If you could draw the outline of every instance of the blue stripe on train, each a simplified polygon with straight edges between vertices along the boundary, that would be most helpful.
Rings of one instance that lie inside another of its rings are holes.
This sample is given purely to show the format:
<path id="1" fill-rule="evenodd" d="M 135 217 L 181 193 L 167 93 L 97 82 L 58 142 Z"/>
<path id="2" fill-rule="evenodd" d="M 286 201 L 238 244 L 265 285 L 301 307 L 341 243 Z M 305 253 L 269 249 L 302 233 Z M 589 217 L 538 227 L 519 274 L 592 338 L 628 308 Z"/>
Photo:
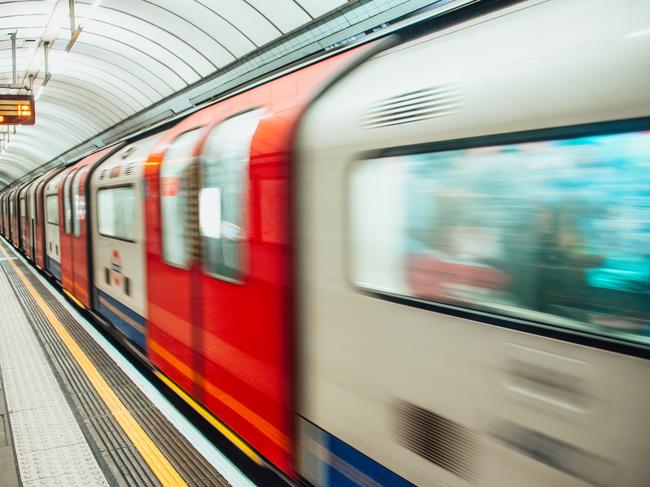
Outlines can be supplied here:
<path id="1" fill-rule="evenodd" d="M 145 334 L 132 324 L 134 323 L 143 330 L 146 330 L 146 322 L 145 318 L 141 316 L 118 301 L 106 293 L 95 287 L 95 309 L 123 334 L 143 350 L 145 350 L 146 344 L 146 339 Z"/>
<path id="2" fill-rule="evenodd" d="M 313 424 L 305 421 L 302 430 L 306 437 L 304 458 L 308 479 L 317 485 L 343 487 L 363 486 L 414 487 L 411 483 L 341 440 Z"/>
<path id="3" fill-rule="evenodd" d="M 61 281 L 61 267 L 60 263 L 48 256 L 46 256 L 46 269 L 60 281 Z"/>
<path id="4" fill-rule="evenodd" d="M 382 486 L 397 487 L 410 487 L 414 485 L 349 445 L 337 438 L 327 433 L 326 434 L 326 443 L 332 459 L 335 460 L 328 466 L 327 473 L 327 485 L 345 487 L 350 486 L 350 487 L 359 485 L 360 478 L 352 473 L 348 467 L 350 466 L 359 473 L 370 478 Z"/>

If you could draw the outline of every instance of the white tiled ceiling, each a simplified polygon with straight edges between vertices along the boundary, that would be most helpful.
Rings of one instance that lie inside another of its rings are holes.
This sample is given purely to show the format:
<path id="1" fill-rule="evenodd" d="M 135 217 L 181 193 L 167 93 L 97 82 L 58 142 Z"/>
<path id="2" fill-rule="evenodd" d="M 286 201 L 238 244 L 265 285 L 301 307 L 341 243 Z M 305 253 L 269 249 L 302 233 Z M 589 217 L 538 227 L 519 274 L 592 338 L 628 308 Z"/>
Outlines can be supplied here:
<path id="1" fill-rule="evenodd" d="M 17 32 L 17 70 L 19 83 L 26 84 L 30 73 L 36 75 L 33 91 L 37 96 L 36 125 L 19 127 L 7 145 L 0 142 L 0 187 L 23 174 L 160 100 L 218 71 L 229 64 L 343 5 L 360 5 L 364 10 L 373 4 L 389 5 L 397 0 L 349 1 L 335 0 L 76 0 L 75 5 L 77 24 L 83 24 L 83 29 L 69 54 L 64 51 L 71 36 L 68 0 L 0 0 L 0 85 L 12 83 L 10 33 Z M 49 65 L 53 75 L 46 87 L 40 88 L 44 75 L 43 41 L 51 41 Z M 312 34 L 325 36 L 329 22 Z M 0 93 L 16 93 L 16 91 L 0 88 Z M 343 18 L 339 20 L 347 27 L 351 23 Z M 311 41 L 301 37 L 297 42 Z"/>

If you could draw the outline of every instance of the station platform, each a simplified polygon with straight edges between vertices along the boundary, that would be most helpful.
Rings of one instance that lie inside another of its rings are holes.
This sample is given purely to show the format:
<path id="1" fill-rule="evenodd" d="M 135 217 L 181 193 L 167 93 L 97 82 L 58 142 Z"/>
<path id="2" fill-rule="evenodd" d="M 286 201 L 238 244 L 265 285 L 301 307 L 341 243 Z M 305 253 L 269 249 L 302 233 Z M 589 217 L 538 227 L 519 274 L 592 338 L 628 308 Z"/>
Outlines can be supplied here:
<path id="1" fill-rule="evenodd" d="M 4 241 L 0 241 L 0 486 L 193 486 L 254 485 L 251 481 L 186 418 L 90 323 Z"/>

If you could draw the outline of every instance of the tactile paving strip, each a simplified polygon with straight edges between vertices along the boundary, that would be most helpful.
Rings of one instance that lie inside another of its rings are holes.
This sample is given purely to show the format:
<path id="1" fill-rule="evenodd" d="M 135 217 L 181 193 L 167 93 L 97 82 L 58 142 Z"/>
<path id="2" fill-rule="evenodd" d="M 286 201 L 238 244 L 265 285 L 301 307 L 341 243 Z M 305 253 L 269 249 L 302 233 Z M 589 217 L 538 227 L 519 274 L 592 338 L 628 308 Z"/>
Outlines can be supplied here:
<path id="1" fill-rule="evenodd" d="M 85 485 L 108 486 L 105 476 L 87 442 L 41 349 L 25 314 L 5 277 L 5 272 L 0 271 L 0 302 L 2 306 L 2 329 L 3 338 L 0 342 L 0 357 L 2 361 L 4 390 L 18 468 L 22 480 L 26 486 L 31 482 L 40 482 L 46 485 L 53 485 L 51 479 L 57 477 L 67 477 L 69 485 Z M 10 348 L 22 347 L 20 355 Z M 0 267 L 5 270 L 6 262 L 0 262 Z"/>
<path id="2" fill-rule="evenodd" d="M 7 268 L 11 283 L 34 327 L 45 351 L 76 415 L 80 420 L 96 456 L 100 457 L 119 485 L 130 486 L 157 486 L 159 482 L 113 418 L 78 365 L 47 321 L 20 279 L 11 268 Z M 149 400 L 120 368 L 116 366 L 108 355 L 70 314 L 65 308 L 20 260 L 15 261 L 30 283 L 57 316 L 77 343 L 93 362 L 115 393 L 130 411 L 141 426 L 188 484 L 194 486 L 210 486 L 229 485 L 214 467 L 190 444 Z"/>

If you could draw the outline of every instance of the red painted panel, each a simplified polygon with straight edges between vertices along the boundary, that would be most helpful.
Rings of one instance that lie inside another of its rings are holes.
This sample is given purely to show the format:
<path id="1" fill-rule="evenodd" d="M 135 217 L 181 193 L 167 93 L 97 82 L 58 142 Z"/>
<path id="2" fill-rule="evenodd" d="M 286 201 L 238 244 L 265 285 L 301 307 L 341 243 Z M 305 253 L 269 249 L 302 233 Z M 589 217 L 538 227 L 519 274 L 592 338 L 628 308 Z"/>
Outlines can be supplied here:
<path id="1" fill-rule="evenodd" d="M 196 397 L 197 392 L 194 388 L 193 333 L 191 322 L 191 276 L 189 271 L 173 267 L 164 263 L 162 259 L 159 170 L 159 162 L 162 157 L 161 148 L 166 148 L 171 141 L 186 130 L 178 131 L 172 129 L 173 137 L 168 133 L 159 143 L 156 155 L 151 155 L 145 165 L 145 226 L 147 238 L 147 271 L 149 320 L 147 324 L 147 354 L 158 367 L 188 393 Z M 166 354 L 173 358 L 175 365 L 162 357 Z"/>
<path id="2" fill-rule="evenodd" d="M 44 222 L 45 214 L 45 187 L 52 177 L 58 173 L 59 169 L 53 169 L 46 173 L 42 178 L 37 188 L 37 214 L 36 237 L 36 263 L 39 268 L 43 269 L 45 266 L 45 237 L 44 233 L 45 226 Z"/>
<path id="3" fill-rule="evenodd" d="M 298 117 L 318 88 L 358 51 L 351 51 L 282 77 L 211 106 L 192 115 L 172 129 L 153 152 L 146 166 L 146 221 L 149 294 L 148 353 L 153 363 L 212 411 L 272 463 L 290 475 L 294 475 L 293 458 L 293 416 L 294 410 L 292 297 L 289 204 L 290 149 Z M 198 156 L 209 132 L 225 119 L 249 108 L 263 108 L 266 112 L 253 138 L 248 182 L 246 274 L 242 283 L 234 284 L 203 275 L 201 262 L 195 262 L 188 271 L 167 266 L 161 259 L 160 191 L 159 182 L 160 162 L 169 143 L 182 133 L 202 126 L 202 136 L 195 151 Z"/>
<path id="4" fill-rule="evenodd" d="M 36 249 L 36 255 L 35 262 L 37 266 L 42 269 L 44 266 L 44 226 L 43 222 L 44 214 L 44 197 L 43 192 L 45 185 L 45 181 L 48 179 L 49 175 L 45 175 L 39 182 L 36 192 L 36 210 L 37 214 L 35 231 Z"/>
<path id="5" fill-rule="evenodd" d="M 28 224 L 29 222 L 27 216 L 28 207 L 28 203 L 27 192 L 29 187 L 29 183 L 27 183 L 22 186 L 19 195 L 20 225 L 20 248 L 26 256 L 28 253 L 28 248 L 27 244 L 28 240 Z M 20 202 L 24 197 L 24 208 L 20 208 Z"/>
<path id="6" fill-rule="evenodd" d="M 19 213 L 19 197 L 20 187 L 12 191 L 12 199 L 14 207 L 14 214 L 12 220 L 12 242 L 15 247 L 19 248 L 20 244 L 20 236 Z"/>
<path id="7" fill-rule="evenodd" d="M 4 192 L 1 197 L 3 204 L 2 209 L 3 207 L 3 213 L 0 217 L 2 220 L 2 233 L 5 238 L 7 238 L 9 232 L 8 228 L 9 223 L 8 222 L 8 198 L 7 200 L 8 193 Z"/>
<path id="8" fill-rule="evenodd" d="M 25 198 L 25 211 L 21 215 L 22 248 L 25 255 L 28 259 L 31 259 L 31 236 L 30 229 L 29 206 L 29 189 L 31 186 L 31 182 L 26 185 L 21 195 Z"/>
<path id="9" fill-rule="evenodd" d="M 70 234 L 66 233 L 66 217 L 64 201 L 65 189 L 66 185 L 72 183 L 67 180 L 72 179 L 76 170 L 79 167 L 78 164 L 67 168 L 63 171 L 58 189 L 60 222 L 59 228 L 60 238 L 59 248 L 61 263 L 61 283 L 63 288 L 71 293 L 74 287 L 73 278 L 73 264 L 71 224 L 70 225 Z"/>
<path id="10" fill-rule="evenodd" d="M 89 282 L 89 266 L 87 253 L 89 244 L 86 226 L 86 194 L 85 185 L 89 172 L 91 166 L 93 162 L 85 160 L 86 163 L 83 168 L 79 169 L 79 192 L 76 201 L 73 194 L 73 205 L 76 205 L 76 210 L 79 220 L 79 236 L 74 236 L 74 222 L 71 248 L 73 256 L 73 287 L 72 292 L 76 299 L 80 301 L 86 307 L 91 307 L 91 296 Z M 71 189 L 74 192 L 74 183 Z"/>

